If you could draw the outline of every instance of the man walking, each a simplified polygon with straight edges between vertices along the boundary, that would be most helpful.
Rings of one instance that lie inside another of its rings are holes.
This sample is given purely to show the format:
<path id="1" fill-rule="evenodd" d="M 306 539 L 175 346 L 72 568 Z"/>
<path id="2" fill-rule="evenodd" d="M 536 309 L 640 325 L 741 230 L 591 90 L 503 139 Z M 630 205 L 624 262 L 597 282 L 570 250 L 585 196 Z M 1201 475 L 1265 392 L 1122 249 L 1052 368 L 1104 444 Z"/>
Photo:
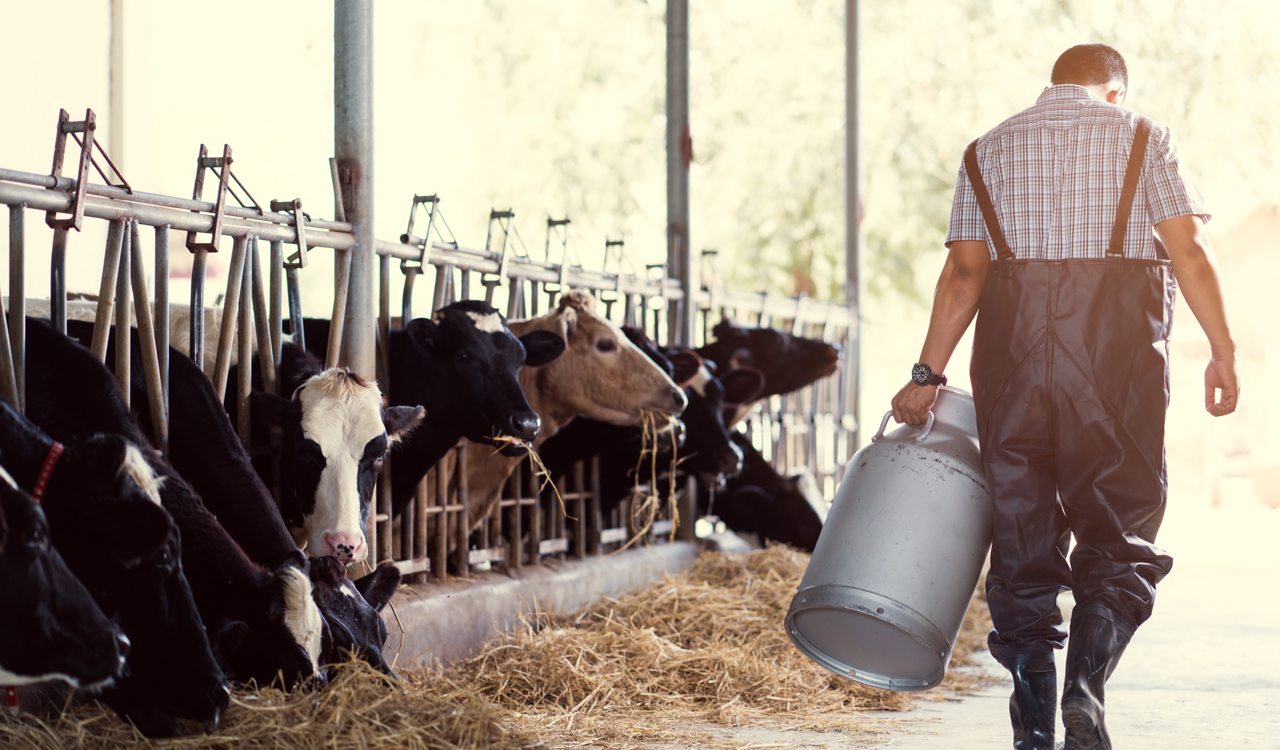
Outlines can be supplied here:
<path id="1" fill-rule="evenodd" d="M 1068 587 L 1074 594 L 1062 705 L 1067 750 L 1112 747 L 1104 722 L 1104 686 L 1134 632 L 1152 613 L 1156 584 L 1171 570 L 1172 558 L 1153 544 L 1165 509 L 1164 423 L 1169 398 L 1167 348 L 1176 281 L 1212 346 L 1205 378 L 1205 406 L 1214 417 L 1234 412 L 1238 395 L 1233 346 L 1205 222 L 1210 212 L 1184 167 L 1169 128 L 1123 108 L 1128 81 L 1124 59 L 1113 48 L 1092 43 L 1064 51 L 1038 101 L 970 144 L 958 176 L 947 243 L 950 252 L 937 286 L 927 337 L 910 381 L 891 401 L 897 421 L 921 425 L 932 407 L 948 358 L 977 314 L 971 371 L 982 456 L 996 508 L 987 596 L 994 624 L 988 642 L 993 656 L 1013 674 L 1010 707 L 1015 749 L 1054 750 L 1056 698 L 1055 653 L 1068 639 L 1055 598 Z M 1070 536 L 1077 541 L 1068 561 Z"/>

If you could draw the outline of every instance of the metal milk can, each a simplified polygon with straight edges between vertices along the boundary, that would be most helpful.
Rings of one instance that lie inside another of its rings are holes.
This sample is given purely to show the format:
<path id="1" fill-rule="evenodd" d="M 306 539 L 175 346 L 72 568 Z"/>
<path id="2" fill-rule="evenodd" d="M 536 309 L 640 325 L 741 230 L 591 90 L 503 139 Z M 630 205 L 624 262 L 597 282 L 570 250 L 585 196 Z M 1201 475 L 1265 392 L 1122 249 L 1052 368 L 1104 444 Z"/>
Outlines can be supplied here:
<path id="1" fill-rule="evenodd" d="M 886 414 L 875 437 L 849 463 L 800 586 L 785 619 L 785 629 L 797 648 L 822 666 L 863 684 L 896 691 L 926 690 L 941 682 L 991 543 L 994 509 L 979 454 L 973 397 L 961 389 L 943 386 L 925 426 L 904 426 L 884 435 L 891 413 Z"/>

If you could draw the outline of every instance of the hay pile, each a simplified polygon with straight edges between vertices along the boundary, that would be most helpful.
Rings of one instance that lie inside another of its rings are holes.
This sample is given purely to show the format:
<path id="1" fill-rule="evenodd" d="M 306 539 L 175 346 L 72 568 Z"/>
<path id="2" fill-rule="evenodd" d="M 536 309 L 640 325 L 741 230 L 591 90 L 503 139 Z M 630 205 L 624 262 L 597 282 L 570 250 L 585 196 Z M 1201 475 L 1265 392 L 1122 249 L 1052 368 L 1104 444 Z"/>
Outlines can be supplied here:
<path id="1" fill-rule="evenodd" d="M 940 689 L 923 694 L 892 693 L 863 686 L 826 671 L 793 648 L 781 625 L 810 558 L 784 545 L 749 554 L 704 553 L 690 569 L 621 598 L 609 598 L 571 617 L 536 615 L 517 631 L 493 641 L 479 656 L 442 674 L 426 670 L 402 670 L 399 683 L 356 661 L 340 666 L 330 686 L 318 692 L 237 691 L 219 729 L 209 736 L 192 724 L 188 737 L 152 745 L 106 708 L 83 705 L 52 721 L 27 714 L 0 717 L 0 746 L 35 750 L 98 749 L 145 746 L 198 750 L 331 748 L 335 750 L 528 748 L 541 745 L 628 748 L 665 743 L 673 747 L 722 744 L 712 733 L 716 726 L 754 725 L 793 730 L 831 731 L 866 736 L 888 732 L 900 719 L 873 713 L 909 710 L 918 698 L 948 700 L 983 683 L 952 670 Z M 984 648 L 990 622 L 983 599 L 976 596 L 956 644 L 952 665 L 968 664 L 971 652 Z"/>
<path id="2" fill-rule="evenodd" d="M 460 679 L 482 691 L 490 699 L 521 714 L 523 725 L 551 729 L 565 744 L 595 742 L 613 746 L 624 740 L 670 740 L 675 728 L 690 721 L 735 726 L 752 723 L 797 730 L 837 731 L 851 734 L 884 731 L 883 721 L 867 717 L 870 711 L 903 711 L 915 705 L 912 696 L 870 688 L 834 675 L 802 655 L 788 640 L 781 625 L 809 557 L 783 545 L 746 555 L 704 553 L 692 568 L 620 599 L 609 598 L 574 616 L 560 619 L 543 614 L 529 620 L 523 628 L 496 642 L 460 669 Z M 956 645 L 957 662 L 964 660 L 985 635 L 985 630 Z"/>
<path id="3" fill-rule="evenodd" d="M 217 730 L 207 735 L 193 723 L 185 737 L 151 742 L 101 704 L 77 706 L 55 719 L 0 711 L 0 747 L 27 750 L 64 750 L 71 746 L 83 750 L 115 750 L 126 747 L 161 747 L 188 750 L 308 750 L 321 747 L 333 750 L 517 750 L 541 745 L 507 726 L 508 712 L 489 703 L 471 690 L 434 676 L 429 685 L 417 674 L 403 685 L 360 662 L 353 661 L 336 667 L 331 685 L 317 692 L 297 691 L 289 695 L 275 688 L 236 690 Z"/>

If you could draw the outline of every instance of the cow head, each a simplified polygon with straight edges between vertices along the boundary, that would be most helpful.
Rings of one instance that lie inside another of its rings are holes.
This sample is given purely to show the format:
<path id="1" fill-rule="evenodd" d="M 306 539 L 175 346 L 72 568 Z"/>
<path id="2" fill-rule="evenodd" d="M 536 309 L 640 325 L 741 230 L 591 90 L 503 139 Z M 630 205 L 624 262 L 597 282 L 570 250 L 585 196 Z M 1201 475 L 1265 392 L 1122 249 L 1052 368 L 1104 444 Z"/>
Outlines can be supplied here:
<path id="1" fill-rule="evenodd" d="M 511 324 L 514 331 L 554 331 L 567 341 L 565 353 L 552 363 L 522 377 L 539 395 L 539 408 L 556 413 L 561 425 L 576 416 L 585 416 L 618 425 L 637 425 L 646 411 L 671 416 L 679 415 L 687 404 L 686 396 L 667 373 L 637 347 L 620 328 L 596 312 L 590 295 L 576 291 L 563 294 L 556 310 L 546 316 Z"/>
<path id="2" fill-rule="evenodd" d="M 725 478 L 737 475 L 742 467 L 742 452 L 733 442 L 724 422 L 724 411 L 726 404 L 738 403 L 753 397 L 761 390 L 763 378 L 757 371 L 749 369 L 737 369 L 726 372 L 723 378 L 717 378 L 706 365 L 701 365 L 685 387 L 690 402 L 682 417 L 688 428 L 687 444 L 682 452 L 687 458 L 681 465 L 682 470 L 694 474 L 704 483 L 712 487 L 723 485 Z M 688 350 L 673 352 L 673 359 L 677 359 L 694 354 Z"/>
<path id="3" fill-rule="evenodd" d="M 0 685 L 18 685 L 58 678 L 77 688 L 95 692 L 121 675 L 130 643 L 120 629 L 104 615 L 82 583 L 73 575 L 51 543 L 48 525 L 42 511 L 30 497 L 20 491 L 12 478 L 0 468 L 0 582 L 0 606 L 6 614 L 0 618 Z"/>
<path id="4" fill-rule="evenodd" d="M 280 679 L 284 688 L 290 689 L 321 674 L 320 663 L 326 638 L 326 625 L 313 597 L 313 588 L 308 571 L 308 560 L 300 551 L 272 571 L 260 587 L 245 596 L 239 609 L 240 617 L 225 623 L 215 639 L 215 649 L 224 668 L 234 679 L 266 685 Z"/>
<path id="5" fill-rule="evenodd" d="M 540 422 L 522 392 L 518 378 L 521 367 L 541 367 L 556 359 L 564 349 L 564 340 L 551 331 L 535 331 L 516 339 L 502 316 L 488 304 L 478 301 L 461 301 L 438 310 L 431 319 L 412 319 L 404 330 L 420 360 L 412 369 L 412 377 L 393 375 L 392 386 L 397 392 L 396 404 L 424 404 L 428 419 L 457 431 L 469 440 L 492 444 L 494 436 L 508 436 L 531 442 L 537 436 Z"/>
<path id="6" fill-rule="evenodd" d="M 169 736 L 182 731 L 177 717 L 214 722 L 228 704 L 229 694 L 223 674 L 216 662 L 180 562 L 181 541 L 169 514 L 149 496 L 160 484 L 135 445 L 118 435 L 101 435 L 67 445 L 48 478 L 43 503 L 55 547 L 106 615 L 113 618 L 131 641 L 125 675 L 103 692 L 100 698 L 149 736 Z M 5 404 L 0 404 L 0 456 L 19 486 L 34 486 L 54 442 Z"/>
<path id="7" fill-rule="evenodd" d="M 764 387 L 757 398 L 789 393 L 830 375 L 838 369 L 840 352 L 838 347 L 819 340 L 806 338 L 770 328 L 745 328 L 727 320 L 722 320 L 712 329 L 715 340 L 697 350 L 702 357 L 715 363 L 721 373 L 737 367 L 751 367 L 760 371 L 765 381 Z M 731 425 L 738 420 L 730 419 L 726 422 Z"/>
<path id="8" fill-rule="evenodd" d="M 354 581 L 347 577 L 346 567 L 332 558 L 319 558 L 311 560 L 311 577 L 318 606 L 326 621 L 331 639 L 328 657 L 331 661 L 338 661 L 350 655 L 367 662 L 380 672 L 392 674 L 382 654 L 382 649 L 387 637 L 387 629 L 380 613 L 396 590 L 401 578 L 399 570 L 393 565 L 382 565 L 372 573 Z"/>
<path id="9" fill-rule="evenodd" d="M 290 402 L 258 391 L 253 396 L 255 410 L 282 431 L 282 512 L 300 546 L 313 556 L 334 556 L 349 564 L 363 560 L 368 552 L 364 533 L 371 512 L 373 491 L 389 448 L 422 420 L 424 409 L 414 406 L 386 407 L 379 388 L 345 367 L 334 367 L 315 374 L 298 386 Z"/>

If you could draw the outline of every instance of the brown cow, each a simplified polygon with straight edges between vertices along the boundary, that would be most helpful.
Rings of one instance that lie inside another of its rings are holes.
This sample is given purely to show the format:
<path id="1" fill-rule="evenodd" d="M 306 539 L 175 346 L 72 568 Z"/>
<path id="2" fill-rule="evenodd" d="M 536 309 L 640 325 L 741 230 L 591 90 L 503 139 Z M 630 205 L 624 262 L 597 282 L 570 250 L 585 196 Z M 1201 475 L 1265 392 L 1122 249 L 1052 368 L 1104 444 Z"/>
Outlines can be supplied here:
<path id="1" fill-rule="evenodd" d="M 621 425 L 639 425 L 646 410 L 670 418 L 679 415 L 688 403 L 685 394 L 666 373 L 629 340 L 617 326 L 593 310 L 593 298 L 584 292 L 572 291 L 561 296 L 557 310 L 538 318 L 508 323 L 513 334 L 520 336 L 535 330 L 550 330 L 566 339 L 565 353 L 547 366 L 521 369 L 520 382 L 528 401 L 541 420 L 541 429 L 534 443 L 535 447 L 579 415 Z M 524 458 L 503 456 L 487 446 L 473 445 L 468 453 L 469 530 L 474 530 L 498 503 L 503 484 Z"/>

